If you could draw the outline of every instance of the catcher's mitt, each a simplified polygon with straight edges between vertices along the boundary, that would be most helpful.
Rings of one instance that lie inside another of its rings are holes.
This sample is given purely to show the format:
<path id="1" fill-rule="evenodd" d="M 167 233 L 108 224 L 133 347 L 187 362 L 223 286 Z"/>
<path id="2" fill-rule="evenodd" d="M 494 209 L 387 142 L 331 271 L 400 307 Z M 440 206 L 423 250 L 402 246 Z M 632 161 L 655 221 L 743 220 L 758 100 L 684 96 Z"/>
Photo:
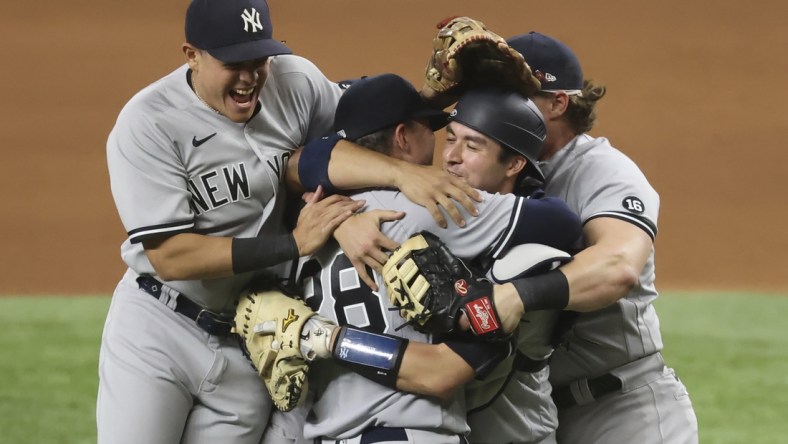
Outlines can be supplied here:
<path id="1" fill-rule="evenodd" d="M 276 290 L 246 293 L 240 299 L 237 307 L 235 321 L 235 331 L 241 338 L 242 347 L 266 386 L 276 407 L 283 411 L 290 411 L 299 403 L 306 388 L 308 369 L 308 362 L 317 357 L 329 357 L 328 343 L 333 325 L 315 314 L 303 301 L 292 298 Z M 307 332 L 302 336 L 302 329 Z"/>
<path id="2" fill-rule="evenodd" d="M 503 38 L 487 29 L 483 23 L 468 17 L 456 17 L 447 19 L 438 24 L 439 32 L 433 40 L 433 53 L 427 65 L 425 86 L 436 94 L 449 93 L 457 96 L 470 89 L 484 87 L 496 87 L 517 91 L 530 98 L 541 89 L 540 82 L 534 75 L 530 67 L 519 52 L 509 46 Z"/>
<path id="3" fill-rule="evenodd" d="M 470 321 L 473 333 L 485 340 L 502 340 L 509 336 L 503 330 L 493 302 L 492 283 L 476 275 L 458 258 L 432 233 L 423 231 L 404 242 L 393 254 L 383 268 L 383 275 L 391 306 L 398 308 L 407 325 L 413 325 L 418 331 L 440 334 L 458 332 L 457 323 L 463 311 Z"/>

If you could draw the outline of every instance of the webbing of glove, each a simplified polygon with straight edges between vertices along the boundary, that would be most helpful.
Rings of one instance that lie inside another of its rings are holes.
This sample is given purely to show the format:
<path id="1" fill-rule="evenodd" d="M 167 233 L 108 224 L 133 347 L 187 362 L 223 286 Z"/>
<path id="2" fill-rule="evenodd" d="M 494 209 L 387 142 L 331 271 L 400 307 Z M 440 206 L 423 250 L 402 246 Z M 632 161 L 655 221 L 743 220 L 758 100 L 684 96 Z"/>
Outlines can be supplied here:
<path id="1" fill-rule="evenodd" d="M 426 84 L 436 92 L 444 92 L 452 89 L 462 81 L 462 69 L 456 57 L 458 52 L 470 42 L 484 40 L 494 42 L 501 41 L 506 42 L 503 38 L 487 30 L 483 23 L 467 17 L 457 17 L 448 21 L 444 20 L 439 25 L 439 30 L 433 41 L 433 53 L 428 62 L 425 74 Z"/>
<path id="2" fill-rule="evenodd" d="M 392 255 L 383 268 L 383 276 L 390 302 L 395 309 L 399 309 L 401 317 L 406 321 L 406 325 L 412 325 L 419 331 L 430 333 L 447 333 L 454 330 L 459 309 L 461 305 L 457 302 L 452 304 L 450 292 L 443 291 L 458 277 L 456 267 L 450 263 L 451 259 L 458 261 L 445 247 L 441 241 L 431 233 L 424 231 L 413 236 L 404 242 Z M 449 253 L 449 259 L 445 256 L 444 251 Z"/>
<path id="3" fill-rule="evenodd" d="M 248 292 L 240 298 L 236 311 L 235 324 L 235 332 L 240 336 L 242 348 L 266 386 L 275 406 L 282 411 L 289 411 L 297 406 L 305 392 L 309 367 L 300 350 L 300 335 L 304 325 L 315 313 L 302 301 L 289 297 L 278 291 Z"/>
<path id="4" fill-rule="evenodd" d="M 396 250 L 382 270 L 392 306 L 400 309 L 400 315 L 418 331 L 436 334 L 458 333 L 458 321 L 464 310 L 468 317 L 474 334 L 485 340 L 501 340 L 509 337 L 503 331 L 492 298 L 492 283 L 476 275 L 433 234 L 423 231 L 407 240 Z"/>
<path id="5" fill-rule="evenodd" d="M 425 85 L 439 94 L 449 92 L 458 88 L 464 91 L 472 88 L 495 87 L 517 91 L 529 98 L 541 89 L 541 84 L 521 54 L 509 46 L 505 39 L 490 30 L 481 22 L 468 17 L 456 17 L 445 20 L 438 24 L 440 30 L 433 40 L 433 53 L 428 62 L 425 74 Z"/>
<path id="6" fill-rule="evenodd" d="M 425 331 L 436 333 L 454 333 L 458 331 L 458 322 L 462 313 L 466 314 L 470 323 L 472 333 L 479 338 L 488 341 L 498 341 L 507 340 L 510 336 L 503 331 L 493 300 L 493 284 L 488 280 L 473 273 L 462 260 L 455 256 L 445 244 L 435 235 L 426 231 L 420 233 L 429 247 L 413 252 L 413 259 L 430 287 L 422 301 L 430 316 L 421 324 Z"/>

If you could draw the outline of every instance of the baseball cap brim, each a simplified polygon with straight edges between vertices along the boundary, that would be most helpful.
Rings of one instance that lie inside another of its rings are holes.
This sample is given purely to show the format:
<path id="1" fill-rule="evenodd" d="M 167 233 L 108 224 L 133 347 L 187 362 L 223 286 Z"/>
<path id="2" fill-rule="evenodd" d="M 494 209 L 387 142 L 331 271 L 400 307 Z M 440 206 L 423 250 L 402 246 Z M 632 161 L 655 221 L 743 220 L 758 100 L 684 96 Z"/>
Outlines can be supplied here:
<path id="1" fill-rule="evenodd" d="M 261 39 L 223 47 L 208 49 L 208 53 L 215 58 L 225 63 L 236 63 L 264 58 L 277 55 L 292 54 L 292 51 L 282 43 L 273 39 Z"/>
<path id="2" fill-rule="evenodd" d="M 448 124 L 448 120 L 449 114 L 445 112 L 439 110 L 429 109 L 422 109 L 412 114 L 411 118 L 415 119 L 420 118 L 426 119 L 428 121 L 428 125 L 432 131 L 436 131 L 444 127 Z"/>

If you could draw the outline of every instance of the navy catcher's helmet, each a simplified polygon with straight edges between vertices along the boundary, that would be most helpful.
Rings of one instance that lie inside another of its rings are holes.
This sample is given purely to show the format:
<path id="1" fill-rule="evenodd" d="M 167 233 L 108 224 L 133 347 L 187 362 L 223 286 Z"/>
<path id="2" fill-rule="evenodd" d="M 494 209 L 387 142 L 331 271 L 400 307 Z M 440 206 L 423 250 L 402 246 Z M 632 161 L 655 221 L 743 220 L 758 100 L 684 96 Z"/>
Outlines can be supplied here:
<path id="1" fill-rule="evenodd" d="M 525 170 L 526 174 L 540 181 L 544 181 L 544 176 L 537 164 L 546 135 L 546 129 L 542 115 L 534 103 L 524 96 L 516 92 L 493 89 L 470 90 L 459 100 L 455 108 L 450 114 L 449 121 L 456 121 L 473 129 L 493 139 L 523 156 L 528 160 Z"/>

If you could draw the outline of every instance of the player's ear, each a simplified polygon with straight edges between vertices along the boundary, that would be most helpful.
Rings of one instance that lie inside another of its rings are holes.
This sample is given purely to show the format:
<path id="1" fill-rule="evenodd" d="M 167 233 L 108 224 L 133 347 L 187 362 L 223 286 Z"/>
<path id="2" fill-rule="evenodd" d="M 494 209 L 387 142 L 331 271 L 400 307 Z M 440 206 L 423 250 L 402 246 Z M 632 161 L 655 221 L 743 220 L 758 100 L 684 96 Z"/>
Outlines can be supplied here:
<path id="1" fill-rule="evenodd" d="M 184 54 L 186 61 L 191 69 L 193 69 L 197 66 L 197 62 L 199 50 L 192 45 L 188 43 L 183 43 L 182 50 Z"/>
<path id="2" fill-rule="evenodd" d="M 392 157 L 403 159 L 411 152 L 412 148 L 409 141 L 407 126 L 404 122 L 396 125 L 394 129 L 393 138 Z"/>
<path id="3" fill-rule="evenodd" d="M 526 158 L 518 155 L 519 156 L 512 156 L 508 161 L 508 165 L 505 172 L 506 177 L 517 177 L 522 170 L 524 169 L 528 162 Z"/>
<path id="4" fill-rule="evenodd" d="M 551 94 L 552 98 L 551 105 L 551 110 L 555 115 L 559 116 L 564 115 L 567 109 L 570 99 L 568 95 L 562 91 L 560 91 L 554 94 Z"/>

